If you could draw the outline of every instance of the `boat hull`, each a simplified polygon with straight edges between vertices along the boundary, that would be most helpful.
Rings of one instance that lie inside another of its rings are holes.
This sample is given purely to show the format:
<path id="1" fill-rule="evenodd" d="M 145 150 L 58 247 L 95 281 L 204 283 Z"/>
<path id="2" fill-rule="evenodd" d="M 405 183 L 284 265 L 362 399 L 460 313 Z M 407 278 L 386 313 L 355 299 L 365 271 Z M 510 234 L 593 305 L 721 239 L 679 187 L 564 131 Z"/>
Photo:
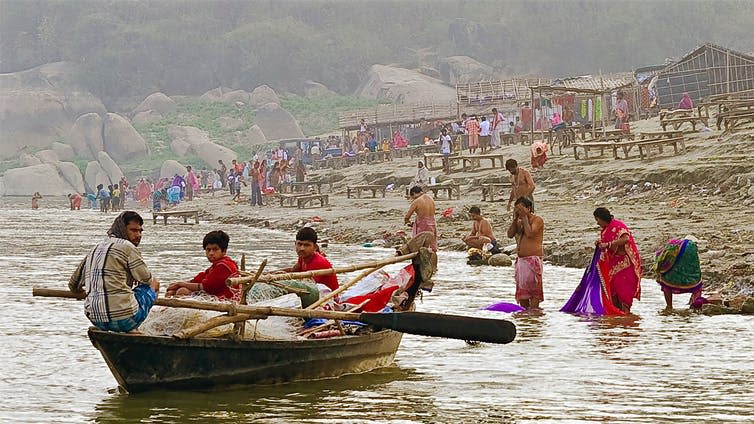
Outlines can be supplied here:
<path id="1" fill-rule="evenodd" d="M 342 375 L 361 373 L 391 365 L 403 334 L 389 329 L 363 335 L 311 340 L 283 341 L 239 341 L 203 338 L 179 339 L 163 336 L 149 336 L 101 331 L 93 327 L 88 330 L 89 339 L 101 353 L 120 386 L 131 393 L 157 389 L 207 389 L 215 387 L 242 384 L 266 384 L 337 377 Z"/>

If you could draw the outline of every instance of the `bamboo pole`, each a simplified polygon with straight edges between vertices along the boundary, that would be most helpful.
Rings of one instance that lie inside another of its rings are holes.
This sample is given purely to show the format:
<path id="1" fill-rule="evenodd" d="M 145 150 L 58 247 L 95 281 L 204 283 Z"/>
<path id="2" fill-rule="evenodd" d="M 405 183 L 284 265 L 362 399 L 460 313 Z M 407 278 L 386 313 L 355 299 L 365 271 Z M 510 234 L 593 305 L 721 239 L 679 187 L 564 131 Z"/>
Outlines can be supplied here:
<path id="1" fill-rule="evenodd" d="M 267 316 L 259 315 L 239 314 L 237 315 L 223 315 L 214 317 L 197 325 L 181 330 L 174 334 L 173 337 L 180 339 L 184 339 L 191 338 L 217 327 L 228 324 L 235 323 L 243 324 L 246 320 L 253 319 L 265 319 Z"/>
<path id="2" fill-rule="evenodd" d="M 155 305 L 162 306 L 214 311 L 235 314 L 244 314 L 264 316 L 282 316 L 304 318 L 324 318 L 338 320 L 359 320 L 359 314 L 346 312 L 318 310 L 309 310 L 267 306 L 254 306 L 217 302 L 209 302 L 194 300 L 174 298 L 159 298 L 155 301 Z M 74 293 L 67 290 L 34 287 L 33 290 L 33 296 L 47 297 L 56 297 L 78 299 L 83 299 L 87 296 L 84 292 Z"/>
<path id="3" fill-rule="evenodd" d="M 353 279 L 347 283 L 338 287 L 338 288 L 309 306 L 305 309 L 313 309 L 320 306 L 336 296 L 349 288 L 367 276 L 382 268 L 371 268 L 366 270 Z"/>
<path id="4" fill-rule="evenodd" d="M 250 282 L 242 285 L 241 296 L 239 303 L 244 305 L 247 304 L 247 299 L 248 293 L 251 289 L 259 277 L 262 273 L 267 263 L 266 257 L 260 264 L 256 272 L 252 278 Z M 245 319 L 234 324 L 234 333 L 238 337 L 242 337 L 245 332 Z"/>
<path id="5" fill-rule="evenodd" d="M 318 276 L 351 272 L 370 268 L 383 267 L 387 265 L 400 262 L 414 258 L 418 253 L 414 252 L 409 254 L 372 262 L 344 267 L 309 271 L 303 272 L 279 273 L 269 273 L 260 276 L 257 281 L 263 282 L 287 280 L 302 279 Z M 233 285 L 246 283 L 252 281 L 254 277 L 237 277 L 230 278 L 225 282 L 229 285 Z"/>

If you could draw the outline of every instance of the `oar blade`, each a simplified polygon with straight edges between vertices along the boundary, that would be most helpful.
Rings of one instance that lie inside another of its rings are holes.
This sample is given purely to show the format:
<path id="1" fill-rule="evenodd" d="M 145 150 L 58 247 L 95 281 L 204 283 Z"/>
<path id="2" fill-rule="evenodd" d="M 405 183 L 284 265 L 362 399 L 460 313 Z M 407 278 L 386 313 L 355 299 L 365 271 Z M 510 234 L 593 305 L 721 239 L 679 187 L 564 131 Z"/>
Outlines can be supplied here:
<path id="1" fill-rule="evenodd" d="M 419 312 L 401 312 L 397 313 L 361 313 L 358 320 L 369 324 L 410 334 L 457 339 L 462 340 L 504 344 L 513 341 L 516 335 L 516 329 L 514 324 L 505 320 Z"/>

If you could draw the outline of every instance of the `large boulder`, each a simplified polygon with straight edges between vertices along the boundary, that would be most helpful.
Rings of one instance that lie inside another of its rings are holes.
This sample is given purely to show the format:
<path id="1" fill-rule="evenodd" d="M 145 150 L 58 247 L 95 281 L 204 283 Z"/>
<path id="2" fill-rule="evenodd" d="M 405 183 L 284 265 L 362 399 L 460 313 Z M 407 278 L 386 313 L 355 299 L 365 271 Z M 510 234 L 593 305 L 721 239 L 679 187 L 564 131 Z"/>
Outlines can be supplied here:
<path id="1" fill-rule="evenodd" d="M 255 124 L 248 129 L 245 134 L 244 138 L 245 142 L 251 145 L 255 145 L 266 144 L 268 141 L 265 135 L 258 125 Z"/>
<path id="2" fill-rule="evenodd" d="M 491 256 L 488 260 L 488 264 L 492 266 L 512 266 L 512 259 L 507 255 L 503 253 L 499 253 Z"/>
<path id="3" fill-rule="evenodd" d="M 146 157 L 148 153 L 148 148 L 144 140 L 127 119 L 117 114 L 112 113 L 108 113 L 104 125 L 104 150 L 114 159 L 118 161 L 124 161 Z"/>
<path id="4" fill-rule="evenodd" d="M 176 156 L 183 157 L 187 155 L 191 149 L 192 146 L 186 141 L 182 139 L 176 139 L 171 142 L 170 145 L 171 150 Z"/>
<path id="5" fill-rule="evenodd" d="M 416 103 L 433 104 L 448 104 L 456 101 L 456 93 L 454 89 L 446 85 L 442 81 L 422 74 L 416 71 L 391 66 L 379 65 L 373 65 L 368 72 L 367 78 L 356 91 L 357 95 L 374 99 L 385 99 L 398 103 L 412 104 Z"/>
<path id="6" fill-rule="evenodd" d="M 167 178 L 171 179 L 177 174 L 182 176 L 187 173 L 185 165 L 183 165 L 177 161 L 173 160 L 167 160 L 163 162 L 160 171 L 160 178 Z"/>
<path id="7" fill-rule="evenodd" d="M 242 126 L 244 123 L 243 119 L 232 117 L 220 117 L 216 119 L 220 126 L 225 129 L 236 129 Z"/>
<path id="8" fill-rule="evenodd" d="M 91 158 L 96 157 L 96 153 L 104 149 L 104 143 L 102 135 L 103 131 L 103 121 L 100 115 L 96 113 L 88 113 L 80 116 L 76 119 L 67 135 L 66 140 L 67 144 L 71 146 L 77 155 L 82 157 Z"/>
<path id="9" fill-rule="evenodd" d="M 185 142 L 192 146 L 210 142 L 209 136 L 207 132 L 198 128 L 190 126 L 185 126 L 169 125 L 167 129 L 167 133 L 171 140 L 172 141 L 180 140 Z"/>
<path id="10" fill-rule="evenodd" d="M 59 173 L 57 167 L 53 164 L 46 163 L 27 167 L 10 169 L 6 171 L 3 177 L 4 195 L 15 196 L 26 196 L 38 191 L 43 195 L 65 195 L 77 190 L 71 186 Z"/>
<path id="11" fill-rule="evenodd" d="M 19 160 L 21 167 L 27 167 L 42 164 L 43 162 L 37 156 L 30 154 L 22 154 L 19 159 Z"/>
<path id="12" fill-rule="evenodd" d="M 223 94 L 221 98 L 221 102 L 228 104 L 233 105 L 241 103 L 244 104 L 248 104 L 250 99 L 250 94 L 243 90 L 235 90 Z"/>
<path id="13" fill-rule="evenodd" d="M 164 118 L 159 112 L 153 110 L 149 110 L 147 111 L 143 111 L 136 113 L 133 117 L 131 121 L 133 125 L 144 125 L 156 122 Z"/>
<path id="14" fill-rule="evenodd" d="M 218 87 L 208 91 L 201 95 L 199 98 L 201 101 L 212 102 L 218 102 L 222 101 L 223 94 L 232 91 L 228 88 L 224 87 Z"/>
<path id="15" fill-rule="evenodd" d="M 52 149 L 60 160 L 71 160 L 76 156 L 74 150 L 70 145 L 58 142 L 54 142 L 51 147 Z"/>
<path id="16" fill-rule="evenodd" d="M 87 163 L 84 175 L 84 180 L 87 191 L 95 193 L 97 185 L 101 184 L 105 187 L 113 183 L 110 179 L 107 173 L 97 161 L 91 161 Z"/>
<path id="17" fill-rule="evenodd" d="M 292 138 L 303 138 L 304 135 L 295 118 L 287 111 L 275 103 L 268 103 L 257 109 L 255 121 L 265 136 L 267 140 L 276 140 Z"/>
<path id="18" fill-rule="evenodd" d="M 44 65 L 24 71 L 0 74 L 0 132 L 0 159 L 16 158 L 27 149 L 45 148 L 66 135 L 77 117 L 87 112 L 105 113 L 105 108 L 101 101 L 82 88 L 77 81 L 78 69 L 73 63 L 59 62 Z"/>
<path id="19" fill-rule="evenodd" d="M 255 107 L 259 107 L 269 103 L 281 104 L 279 98 L 273 89 L 266 85 L 262 85 L 255 88 L 250 95 L 250 99 L 251 105 Z"/>
<path id="20" fill-rule="evenodd" d="M 119 181 L 124 175 L 120 168 L 112 158 L 111 158 L 106 152 L 102 151 L 97 153 L 97 159 L 102 169 L 108 176 L 110 181 L 114 183 Z"/>
<path id="21" fill-rule="evenodd" d="M 156 92 L 147 97 L 132 111 L 132 117 L 141 112 L 154 111 L 163 116 L 168 115 L 176 111 L 177 107 L 175 101 L 166 95 L 160 92 Z"/>
<path id="22" fill-rule="evenodd" d="M 304 95 L 307 97 L 318 97 L 322 96 L 333 95 L 334 93 L 321 83 L 310 80 L 304 81 Z"/>
<path id="23" fill-rule="evenodd" d="M 43 150 L 36 153 L 35 156 L 40 159 L 44 163 L 49 163 L 54 164 L 60 161 L 60 159 L 55 151 L 49 149 L 47 150 Z"/>
<path id="24" fill-rule="evenodd" d="M 218 160 L 222 160 L 226 164 L 231 164 L 232 160 L 237 158 L 237 154 L 232 150 L 214 143 L 208 142 L 193 147 L 193 149 L 200 158 L 211 168 L 217 167 Z"/>
<path id="25" fill-rule="evenodd" d="M 497 78 L 493 68 L 470 57 L 466 56 L 450 56 L 439 61 L 439 71 L 442 81 L 452 86 L 458 84 L 466 84 L 479 81 L 490 81 Z"/>
<path id="26" fill-rule="evenodd" d="M 62 177 L 76 192 L 81 193 L 85 193 L 85 187 L 83 177 L 80 170 L 77 165 L 71 162 L 59 162 L 55 164 L 55 165 L 59 173 Z"/>

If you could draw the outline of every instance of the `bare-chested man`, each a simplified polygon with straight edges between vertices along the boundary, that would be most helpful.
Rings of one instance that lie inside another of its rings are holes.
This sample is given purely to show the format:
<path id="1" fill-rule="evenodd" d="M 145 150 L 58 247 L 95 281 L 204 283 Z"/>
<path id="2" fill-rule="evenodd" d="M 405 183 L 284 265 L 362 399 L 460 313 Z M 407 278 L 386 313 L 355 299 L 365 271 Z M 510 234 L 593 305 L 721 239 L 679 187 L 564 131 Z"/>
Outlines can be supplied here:
<path id="1" fill-rule="evenodd" d="M 464 243 L 469 247 L 472 248 L 482 249 L 484 245 L 489 243 L 493 245 L 493 248 L 497 243 L 491 225 L 488 220 L 481 215 L 480 207 L 472 206 L 469 210 L 469 215 L 472 221 L 472 226 L 471 233 L 463 238 Z"/>
<path id="2" fill-rule="evenodd" d="M 531 174 L 526 170 L 519 167 L 517 161 L 513 159 L 508 159 L 505 164 L 506 168 L 510 173 L 511 191 L 507 206 L 507 210 L 510 211 L 512 205 L 515 200 L 521 197 L 525 197 L 531 201 L 533 208 L 533 194 L 535 187 Z"/>
<path id="3" fill-rule="evenodd" d="M 423 192 L 421 187 L 415 186 L 409 190 L 409 196 L 412 202 L 404 217 L 404 223 L 409 224 L 413 214 L 416 213 L 416 217 L 413 223 L 412 230 L 412 236 L 414 237 L 420 233 L 425 232 L 431 232 L 435 237 L 432 247 L 432 251 L 437 251 L 436 235 L 437 236 L 435 213 L 435 204 L 433 199 L 427 194 Z"/>
<path id="4" fill-rule="evenodd" d="M 516 238 L 518 246 L 517 257 L 515 264 L 516 300 L 519 305 L 527 309 L 539 308 L 539 303 L 544 299 L 543 293 L 542 276 L 543 265 L 542 261 L 543 253 L 543 240 L 544 224 L 542 218 L 532 213 L 532 203 L 527 197 L 519 197 L 515 203 L 514 218 L 507 232 L 509 238 Z"/>

